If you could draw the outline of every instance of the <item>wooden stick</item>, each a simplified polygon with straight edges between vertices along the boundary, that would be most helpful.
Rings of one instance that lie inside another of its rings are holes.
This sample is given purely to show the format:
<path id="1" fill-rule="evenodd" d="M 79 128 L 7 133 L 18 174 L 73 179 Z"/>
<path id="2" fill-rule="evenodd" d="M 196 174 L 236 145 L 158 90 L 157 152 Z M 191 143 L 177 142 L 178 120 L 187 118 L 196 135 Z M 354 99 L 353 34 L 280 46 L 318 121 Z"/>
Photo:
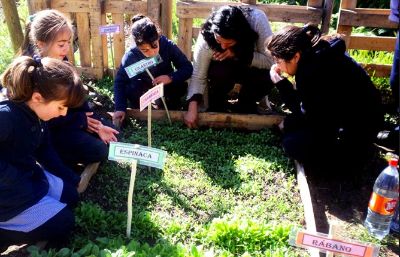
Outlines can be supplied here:
<path id="1" fill-rule="evenodd" d="M 132 211 L 133 193 L 135 180 L 137 167 L 137 160 L 133 160 L 131 163 L 131 172 L 129 188 L 128 195 L 127 208 L 128 206 L 127 221 L 127 229 L 126 233 L 128 238 L 130 238 L 131 234 L 132 215 Z"/>

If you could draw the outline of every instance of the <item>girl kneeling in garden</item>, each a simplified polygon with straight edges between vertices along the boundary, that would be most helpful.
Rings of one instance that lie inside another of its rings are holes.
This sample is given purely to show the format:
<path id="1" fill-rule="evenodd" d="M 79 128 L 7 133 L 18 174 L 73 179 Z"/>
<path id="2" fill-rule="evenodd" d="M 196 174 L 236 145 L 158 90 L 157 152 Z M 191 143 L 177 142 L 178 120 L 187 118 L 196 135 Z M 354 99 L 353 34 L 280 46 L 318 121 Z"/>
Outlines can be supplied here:
<path id="1" fill-rule="evenodd" d="M 82 104 L 85 94 L 79 77 L 72 66 L 65 62 L 50 58 L 46 58 L 42 60 L 29 57 L 19 57 L 9 66 L 2 76 L 2 85 L 7 88 L 9 100 L 0 102 L 0 246 L 4 246 L 17 243 L 31 243 L 37 241 L 47 240 L 58 243 L 66 239 L 74 224 L 74 216 L 71 208 L 77 204 L 79 197 L 77 189 L 80 178 L 71 170 L 64 165 L 49 143 L 49 137 L 46 121 L 59 116 L 65 116 L 69 107 L 75 107 Z"/>

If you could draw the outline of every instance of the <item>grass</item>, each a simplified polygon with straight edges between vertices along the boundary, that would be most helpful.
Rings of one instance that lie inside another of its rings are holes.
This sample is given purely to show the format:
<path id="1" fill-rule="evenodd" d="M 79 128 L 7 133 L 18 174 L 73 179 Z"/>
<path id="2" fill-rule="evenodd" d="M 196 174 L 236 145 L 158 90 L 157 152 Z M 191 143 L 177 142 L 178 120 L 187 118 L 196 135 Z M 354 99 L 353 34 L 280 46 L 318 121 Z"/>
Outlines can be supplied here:
<path id="1" fill-rule="evenodd" d="M 139 166 L 135 184 L 133 210 L 132 235 L 130 239 L 125 238 L 126 220 L 126 204 L 130 165 L 108 162 L 102 165 L 89 189 L 83 196 L 83 201 L 76 210 L 77 224 L 73 239 L 69 248 L 41 252 L 36 248 L 30 247 L 31 256 L 224 256 L 306 256 L 305 252 L 288 245 L 287 240 L 291 228 L 301 226 L 303 210 L 295 180 L 293 164 L 285 157 L 279 145 L 279 139 L 268 130 L 252 133 L 246 133 L 228 130 L 190 130 L 175 122 L 170 126 L 165 123 L 153 122 L 153 146 L 168 151 L 168 156 L 164 170 L 155 169 Z M 147 141 L 147 127 L 133 121 L 125 131 L 121 141 L 146 145 Z"/>
<path id="2" fill-rule="evenodd" d="M 177 123 L 170 126 L 165 123 L 153 122 L 153 146 L 168 151 L 168 157 L 164 170 L 139 167 L 135 184 L 131 238 L 125 238 L 126 222 L 126 203 L 130 169 L 129 165 L 112 162 L 103 163 L 84 196 L 82 201 L 75 211 L 77 224 L 70 244 L 65 248 L 42 251 L 32 246 L 28 249 L 32 256 L 194 256 L 308 256 L 305 251 L 289 246 L 287 242 L 290 230 L 303 224 L 303 209 L 295 180 L 293 163 L 286 158 L 280 146 L 279 138 L 268 130 L 252 133 L 227 130 L 190 130 Z M 120 141 L 147 145 L 147 129 L 144 124 L 132 121 L 125 130 Z M 367 62 L 391 64 L 393 55 L 386 52 L 371 52 L 354 50 L 349 52 L 358 62 Z M 0 49 L 0 73 L 13 57 L 6 27 L 3 22 L 0 26 L 0 41 L 4 47 Z M 349 226 L 348 231 L 351 237 L 362 241 L 377 242 L 360 226 Z M 106 78 L 97 83 L 95 87 L 100 94 L 112 99 L 112 79 Z M 388 90 L 388 78 L 377 78 L 373 81 L 383 90 Z M 27 9 L 23 1 L 19 7 L 20 15 L 26 17 Z M 394 245 L 392 237 L 388 237 L 381 243 Z M 174 36 L 178 30 L 176 16 L 173 20 Z M 196 20 L 195 24 L 200 25 L 203 20 Z"/>

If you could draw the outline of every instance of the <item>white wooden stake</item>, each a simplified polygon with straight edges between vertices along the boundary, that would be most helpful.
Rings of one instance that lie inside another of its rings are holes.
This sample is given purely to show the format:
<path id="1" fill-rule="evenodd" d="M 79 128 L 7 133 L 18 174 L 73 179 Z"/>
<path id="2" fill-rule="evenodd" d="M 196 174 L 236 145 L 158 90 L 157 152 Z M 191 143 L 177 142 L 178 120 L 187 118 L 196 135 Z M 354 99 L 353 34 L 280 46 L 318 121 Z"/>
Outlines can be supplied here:
<path id="1" fill-rule="evenodd" d="M 127 229 L 126 233 L 128 238 L 130 238 L 131 235 L 132 211 L 133 193 L 135 180 L 137 167 L 137 160 L 132 160 L 131 165 L 131 172 L 129 188 L 128 195 L 128 199 L 127 203 L 128 207 L 127 220 Z"/>
<path id="2" fill-rule="evenodd" d="M 334 239 L 337 237 L 337 233 L 339 228 L 339 226 L 336 221 L 330 220 L 329 223 L 329 233 L 328 237 Z M 327 257 L 334 257 L 335 255 L 334 253 L 327 251 L 326 256 Z"/>

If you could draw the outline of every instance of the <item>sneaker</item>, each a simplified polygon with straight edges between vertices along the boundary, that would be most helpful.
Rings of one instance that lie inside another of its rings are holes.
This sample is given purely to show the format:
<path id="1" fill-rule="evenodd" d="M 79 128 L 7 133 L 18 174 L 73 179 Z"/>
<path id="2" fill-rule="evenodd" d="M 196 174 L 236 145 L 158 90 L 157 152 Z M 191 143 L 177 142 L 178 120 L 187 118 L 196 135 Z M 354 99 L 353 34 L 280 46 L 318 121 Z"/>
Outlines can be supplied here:
<path id="1" fill-rule="evenodd" d="M 258 114 L 266 115 L 275 113 L 272 107 L 272 103 L 269 100 L 267 95 L 260 100 L 260 101 L 257 106 L 257 110 Z"/>
<path id="2" fill-rule="evenodd" d="M 95 162 L 97 163 L 92 163 L 87 165 L 81 175 L 81 179 L 79 183 L 77 191 L 80 193 L 82 193 L 87 189 L 89 182 L 93 175 L 97 172 L 100 162 Z"/>

